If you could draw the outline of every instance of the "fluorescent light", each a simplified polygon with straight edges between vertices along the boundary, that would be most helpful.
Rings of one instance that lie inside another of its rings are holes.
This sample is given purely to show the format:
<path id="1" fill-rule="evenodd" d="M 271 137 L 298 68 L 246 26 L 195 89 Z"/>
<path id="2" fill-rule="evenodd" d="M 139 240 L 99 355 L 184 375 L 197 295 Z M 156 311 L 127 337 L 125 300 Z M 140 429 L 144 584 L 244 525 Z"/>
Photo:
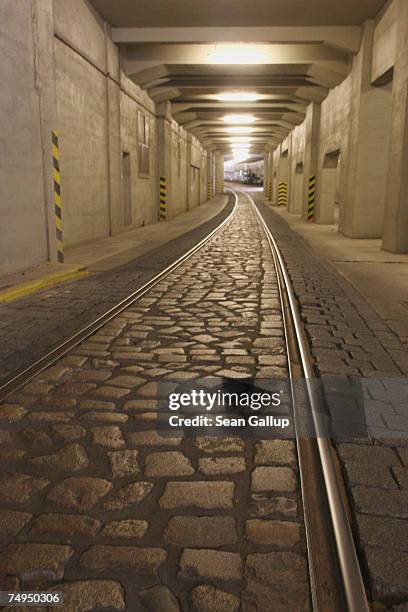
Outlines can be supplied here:
<path id="1" fill-rule="evenodd" d="M 223 117 L 224 122 L 234 124 L 249 124 L 253 123 L 257 120 L 256 119 L 253 115 L 245 114 L 230 114 Z"/>
<path id="2" fill-rule="evenodd" d="M 246 144 L 252 142 L 253 139 L 249 136 L 242 136 L 240 137 L 229 137 L 229 139 L 228 139 L 231 144 L 239 144 L 244 143 Z"/>
<path id="3" fill-rule="evenodd" d="M 229 93 L 224 93 L 217 96 L 217 101 L 234 102 L 246 102 L 255 101 L 259 100 L 259 95 L 254 92 L 233 92 Z"/>
<path id="4" fill-rule="evenodd" d="M 229 127 L 227 130 L 228 133 L 235 134 L 240 134 L 238 133 L 245 134 L 250 133 L 253 131 L 250 127 L 242 126 L 236 126 L 232 127 Z"/>
<path id="5" fill-rule="evenodd" d="M 216 45 L 214 51 L 208 54 L 208 58 L 211 62 L 221 64 L 254 64 L 261 63 L 265 58 L 265 54 L 259 51 L 256 45 L 246 44 L 237 44 L 233 45 Z"/>

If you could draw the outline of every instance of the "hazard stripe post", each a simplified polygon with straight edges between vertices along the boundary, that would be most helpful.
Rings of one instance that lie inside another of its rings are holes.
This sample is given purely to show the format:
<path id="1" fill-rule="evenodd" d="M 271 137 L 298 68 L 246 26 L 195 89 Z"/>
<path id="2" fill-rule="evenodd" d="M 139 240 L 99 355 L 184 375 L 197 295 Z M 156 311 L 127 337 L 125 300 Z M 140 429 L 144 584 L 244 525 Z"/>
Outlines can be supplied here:
<path id="1" fill-rule="evenodd" d="M 309 222 L 313 222 L 314 220 L 315 199 L 316 181 L 316 177 L 313 175 L 309 177 L 308 203 L 308 205 L 307 218 Z"/>
<path id="2" fill-rule="evenodd" d="M 207 193 L 208 199 L 209 201 L 212 197 L 212 186 L 211 181 L 208 181 L 208 186 Z"/>
<path id="3" fill-rule="evenodd" d="M 286 206 L 287 202 L 288 188 L 287 184 L 284 182 L 280 182 L 278 188 L 278 202 L 279 206 Z"/>
<path id="4" fill-rule="evenodd" d="M 270 180 L 268 183 L 267 197 L 270 201 L 272 197 L 272 183 Z"/>
<path id="5" fill-rule="evenodd" d="M 164 177 L 160 177 L 160 198 L 159 217 L 160 221 L 165 221 L 167 217 L 167 201 L 166 182 L 166 178 Z"/>
<path id="6" fill-rule="evenodd" d="M 61 182 L 59 145 L 59 134 L 55 129 L 52 133 L 53 157 L 53 169 L 54 191 L 54 203 L 55 211 L 56 233 L 57 257 L 59 263 L 64 263 L 64 250 L 63 243 L 62 220 Z"/>

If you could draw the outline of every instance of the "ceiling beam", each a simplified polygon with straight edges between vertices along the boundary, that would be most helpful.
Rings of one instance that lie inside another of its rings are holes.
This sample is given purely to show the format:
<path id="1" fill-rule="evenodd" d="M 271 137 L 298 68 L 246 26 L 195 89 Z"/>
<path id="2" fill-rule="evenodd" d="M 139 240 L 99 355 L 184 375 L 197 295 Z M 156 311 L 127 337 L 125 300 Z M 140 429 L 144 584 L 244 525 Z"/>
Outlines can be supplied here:
<path id="1" fill-rule="evenodd" d="M 309 26 L 279 27 L 268 26 L 264 27 L 215 27 L 137 28 L 112 28 L 113 41 L 119 44 L 152 43 L 232 43 L 237 41 L 251 43 L 298 43 L 323 42 L 333 47 L 353 53 L 357 53 L 359 49 L 361 40 L 361 28 L 357 26 L 325 26 L 319 27 Z"/>
<path id="2" fill-rule="evenodd" d="M 348 54 L 339 50 L 321 43 L 297 44 L 260 44 L 255 46 L 260 59 L 256 61 L 256 65 L 301 64 L 316 62 L 333 62 L 341 67 L 348 65 Z M 211 65 L 215 63 L 211 55 L 216 50 L 217 46 L 213 44 L 161 44 L 151 43 L 126 47 L 126 60 L 129 66 L 133 66 L 133 62 L 162 62 L 168 64 L 182 64 L 187 65 L 192 64 Z"/>

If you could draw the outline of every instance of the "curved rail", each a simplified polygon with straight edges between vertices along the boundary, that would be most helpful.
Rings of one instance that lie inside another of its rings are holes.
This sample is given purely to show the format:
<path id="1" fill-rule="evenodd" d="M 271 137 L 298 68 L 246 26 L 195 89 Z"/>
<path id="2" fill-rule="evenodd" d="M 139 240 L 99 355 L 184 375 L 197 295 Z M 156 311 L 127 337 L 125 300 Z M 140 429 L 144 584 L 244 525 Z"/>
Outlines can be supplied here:
<path id="1" fill-rule="evenodd" d="M 53 364 L 62 357 L 130 306 L 202 248 L 219 232 L 230 222 L 235 214 L 237 206 L 237 195 L 231 192 L 235 199 L 234 207 L 230 214 L 213 230 L 204 238 L 189 250 L 146 283 L 96 319 L 70 336 L 28 367 L 15 375 L 0 386 L 0 403 L 9 397 L 9 396 Z"/>
<path id="2" fill-rule="evenodd" d="M 323 400 L 317 386 L 312 382 L 316 379 L 313 367 L 308 343 L 297 304 L 297 300 L 285 262 L 276 241 L 251 196 L 247 192 L 242 192 L 248 197 L 266 234 L 275 262 L 282 278 L 287 298 L 304 376 L 309 404 L 316 434 L 320 463 L 331 516 L 331 522 L 340 569 L 345 599 L 349 612 L 368 612 L 370 608 L 368 602 L 349 520 L 336 472 L 333 456 L 333 451 L 330 439 L 325 434 L 325 428 L 321 422 L 322 406 Z"/>

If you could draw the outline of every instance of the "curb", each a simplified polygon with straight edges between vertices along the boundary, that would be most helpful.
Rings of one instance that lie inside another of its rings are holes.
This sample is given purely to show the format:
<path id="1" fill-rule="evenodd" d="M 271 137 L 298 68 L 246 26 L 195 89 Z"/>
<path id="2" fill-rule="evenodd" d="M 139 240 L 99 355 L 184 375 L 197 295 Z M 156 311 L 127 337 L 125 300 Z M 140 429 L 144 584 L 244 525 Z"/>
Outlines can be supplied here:
<path id="1" fill-rule="evenodd" d="M 88 275 L 88 271 L 86 267 L 82 266 L 68 266 L 64 271 L 58 272 L 41 277 L 41 278 L 16 285 L 0 292 L 0 304 L 10 302 L 20 298 L 25 297 L 46 288 L 49 288 L 67 281 L 77 279 Z"/>

